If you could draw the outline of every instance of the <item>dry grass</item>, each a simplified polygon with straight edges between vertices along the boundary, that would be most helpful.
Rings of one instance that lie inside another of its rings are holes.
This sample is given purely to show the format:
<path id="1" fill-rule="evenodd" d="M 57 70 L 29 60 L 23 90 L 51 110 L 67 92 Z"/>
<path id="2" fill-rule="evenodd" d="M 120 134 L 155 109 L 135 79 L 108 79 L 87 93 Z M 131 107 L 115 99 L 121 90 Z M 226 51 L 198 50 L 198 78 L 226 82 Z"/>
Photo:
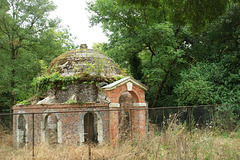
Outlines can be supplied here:
<path id="1" fill-rule="evenodd" d="M 206 159 L 222 160 L 227 159 L 235 160 L 240 159 L 240 134 L 236 132 L 235 136 L 227 136 L 229 137 L 217 136 L 212 130 L 196 130 L 191 133 L 187 132 L 184 126 L 172 123 L 168 129 L 166 129 L 164 133 L 160 133 L 157 136 L 152 130 L 149 134 L 148 138 L 141 140 L 134 139 L 122 142 L 118 144 L 114 145 L 107 144 L 103 145 L 93 146 L 91 148 L 92 159 L 99 160 L 130 160 L 134 159 L 151 160 L 168 160 L 172 159 L 179 160 L 190 160 L 195 159 L 199 160 Z M 89 159 L 89 148 L 87 145 L 77 146 L 66 145 L 50 146 L 47 144 L 42 144 L 35 147 L 35 160 L 74 160 Z M 0 140 L 0 159 L 19 160 L 28 160 L 32 159 L 32 150 L 26 147 L 17 150 L 12 147 L 12 136 L 0 131 L 2 137 Z"/>

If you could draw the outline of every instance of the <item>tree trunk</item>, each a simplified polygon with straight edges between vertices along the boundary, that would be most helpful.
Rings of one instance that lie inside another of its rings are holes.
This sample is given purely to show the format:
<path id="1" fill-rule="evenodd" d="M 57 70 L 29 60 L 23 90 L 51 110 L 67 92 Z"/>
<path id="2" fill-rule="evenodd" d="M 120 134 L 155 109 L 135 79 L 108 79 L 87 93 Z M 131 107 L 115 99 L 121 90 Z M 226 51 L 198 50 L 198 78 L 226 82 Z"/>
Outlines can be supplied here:
<path id="1" fill-rule="evenodd" d="M 12 63 L 11 61 L 12 65 L 11 78 L 11 92 L 10 107 L 12 107 L 15 103 L 15 95 L 14 91 L 15 87 L 15 64 L 14 66 L 15 62 L 15 58 L 16 58 L 15 54 L 15 50 L 12 48 Z M 10 112 L 12 112 L 12 109 L 10 109 Z"/>
<path id="2" fill-rule="evenodd" d="M 152 105 L 152 108 L 156 106 L 154 105 L 156 105 L 159 98 L 161 94 L 163 87 L 167 80 L 168 76 L 170 72 L 166 72 L 157 90 L 156 95 L 154 101 Z"/>
<path id="3" fill-rule="evenodd" d="M 174 67 L 177 59 L 179 57 L 176 57 L 170 64 L 170 68 L 167 70 L 165 66 L 161 64 L 162 66 L 163 71 L 164 69 L 165 74 L 157 90 L 156 95 L 154 101 L 152 105 L 152 108 L 156 106 L 154 105 L 156 105 L 158 100 L 161 95 L 162 90 L 165 84 L 170 73 Z"/>

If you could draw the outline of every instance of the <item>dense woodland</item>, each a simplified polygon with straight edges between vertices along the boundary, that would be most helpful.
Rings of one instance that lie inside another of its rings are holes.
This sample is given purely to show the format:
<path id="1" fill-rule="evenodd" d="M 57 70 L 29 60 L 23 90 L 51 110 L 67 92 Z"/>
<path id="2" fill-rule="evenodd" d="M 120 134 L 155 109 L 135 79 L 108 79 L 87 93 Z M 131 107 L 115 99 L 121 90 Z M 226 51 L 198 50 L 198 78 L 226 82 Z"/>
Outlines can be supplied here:
<path id="1" fill-rule="evenodd" d="M 97 0 L 88 4 L 88 10 L 92 14 L 91 21 L 92 25 L 101 24 L 104 31 L 109 38 L 109 44 L 98 44 L 94 46 L 104 52 L 116 61 L 122 68 L 127 68 L 131 75 L 148 86 L 147 99 L 149 103 L 149 107 L 166 106 L 193 105 L 220 104 L 239 104 L 237 105 L 224 105 L 216 109 L 224 115 L 229 115 L 221 118 L 233 123 L 239 123 L 240 116 L 240 109 L 239 105 L 240 101 L 240 8 L 239 1 L 221 0 L 214 0 L 210 1 L 200 0 L 188 0 L 184 1 L 180 0 L 152 0 L 148 1 L 140 0 Z"/>
<path id="2" fill-rule="evenodd" d="M 95 44 L 94 48 L 106 54 L 117 62 L 122 68 L 126 68 L 129 74 L 149 87 L 146 98 L 149 103 L 149 107 L 164 106 L 217 104 L 240 104 L 240 0 L 188 0 L 184 1 L 180 0 L 96 0 L 88 3 L 88 10 L 92 15 L 90 19 L 92 25 L 100 24 L 109 39 L 109 43 L 103 44 Z M 44 71 L 52 59 L 68 50 L 75 49 L 74 39 L 66 28 L 60 28 L 60 19 L 50 19 L 49 14 L 57 7 L 49 0 L 0 0 L 0 112 L 9 112 L 11 106 L 33 96 L 35 92 L 35 87 L 32 83 L 33 79 Z M 223 113 L 229 111 L 234 119 L 239 121 L 240 105 L 229 105 L 219 108 Z"/>
<path id="3" fill-rule="evenodd" d="M 53 58 L 68 50 L 72 50 L 74 47 L 73 43 L 74 39 L 69 32 L 68 28 L 64 28 L 60 27 L 60 19 L 50 19 L 49 15 L 56 7 L 51 1 L 47 0 L 0 0 L 0 71 L 1 69 L 0 78 L 0 112 L 9 112 L 9 108 L 13 105 L 30 97 L 33 96 L 34 90 L 32 83 L 33 78 L 40 74 Z"/>

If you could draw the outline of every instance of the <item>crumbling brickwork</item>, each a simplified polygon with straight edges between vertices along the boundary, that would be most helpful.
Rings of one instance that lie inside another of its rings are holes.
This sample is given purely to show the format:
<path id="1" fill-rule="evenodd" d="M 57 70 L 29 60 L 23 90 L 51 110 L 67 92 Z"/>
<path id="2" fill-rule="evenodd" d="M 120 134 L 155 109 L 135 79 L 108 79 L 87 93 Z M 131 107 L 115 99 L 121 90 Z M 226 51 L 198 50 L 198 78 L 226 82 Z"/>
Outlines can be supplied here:
<path id="1" fill-rule="evenodd" d="M 34 138 L 35 144 L 39 144 L 43 141 L 43 137 L 42 132 L 46 129 L 44 125 L 44 117 L 48 116 L 48 114 L 54 115 L 58 115 L 61 122 L 61 128 L 57 131 L 61 130 L 61 140 L 57 141 L 59 143 L 80 144 L 80 133 L 79 129 L 80 121 L 81 114 L 85 114 L 88 112 L 95 113 L 97 112 L 99 116 L 98 119 L 102 121 L 102 129 L 104 134 L 102 136 L 103 142 L 107 142 L 109 135 L 109 127 L 108 123 L 109 119 L 109 115 L 108 111 L 103 111 L 108 109 L 108 104 L 97 104 L 93 103 L 91 104 L 74 105 L 62 104 L 40 105 L 20 106 L 22 107 L 16 106 L 14 108 L 14 113 L 21 113 L 25 114 L 25 118 L 27 118 L 28 126 L 27 133 L 28 131 L 28 142 L 32 142 L 33 122 L 32 120 L 33 114 L 27 114 L 30 113 L 34 113 Z M 13 133 L 15 133 L 14 144 L 18 144 L 17 139 L 18 126 L 17 125 L 18 116 L 16 114 L 13 118 L 14 123 L 13 128 Z"/>
<path id="2" fill-rule="evenodd" d="M 128 132 L 130 138 L 138 136 L 143 137 L 146 135 L 147 104 L 145 101 L 145 88 L 139 83 L 131 77 L 128 77 L 103 87 L 101 88 L 104 90 L 109 103 L 96 103 L 74 104 L 62 104 L 58 103 L 54 104 L 17 105 L 12 108 L 15 114 L 13 118 L 13 122 L 14 144 L 18 147 L 22 146 L 22 142 L 31 145 L 33 141 L 33 125 L 34 127 L 34 143 L 37 144 L 46 142 L 55 144 L 59 143 L 79 145 L 86 142 L 86 139 L 92 139 L 92 141 L 100 143 L 115 143 L 119 141 L 119 136 L 123 130 Z M 125 123 L 125 128 L 121 129 L 121 122 Z M 85 122 L 89 119 L 89 122 Z M 90 117 L 85 117 L 90 115 Z M 23 142 L 23 137 L 25 138 Z M 121 98 L 125 96 L 125 98 Z"/>

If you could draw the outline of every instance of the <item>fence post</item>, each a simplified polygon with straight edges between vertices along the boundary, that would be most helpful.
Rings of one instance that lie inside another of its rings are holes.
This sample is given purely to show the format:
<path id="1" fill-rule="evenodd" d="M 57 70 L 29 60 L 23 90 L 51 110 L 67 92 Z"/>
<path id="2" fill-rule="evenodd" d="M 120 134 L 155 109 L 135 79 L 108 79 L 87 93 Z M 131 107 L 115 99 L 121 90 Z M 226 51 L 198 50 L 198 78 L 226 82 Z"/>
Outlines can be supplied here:
<path id="1" fill-rule="evenodd" d="M 191 121 L 191 108 L 188 108 L 188 114 L 189 120 L 189 124 L 190 136 L 191 134 L 191 129 L 192 128 L 191 124 L 192 126 Z"/>
<path id="2" fill-rule="evenodd" d="M 227 113 L 227 119 L 228 123 L 227 121 L 228 125 L 228 131 L 231 132 L 232 131 L 231 120 L 231 109 L 230 109 L 228 104 L 226 104 L 226 108 L 228 108 Z"/>
<path id="3" fill-rule="evenodd" d="M 133 118 L 132 113 L 132 109 L 130 108 L 129 121 L 130 127 L 131 125 L 130 130 L 130 139 L 132 139 L 133 131 L 133 127 L 132 129 L 133 125 L 133 121 L 132 116 Z"/>
<path id="4" fill-rule="evenodd" d="M 163 107 L 163 122 L 165 119 L 164 113 L 165 115 L 164 110 L 164 109 Z"/>
<path id="5" fill-rule="evenodd" d="M 165 118 L 164 107 L 163 110 L 163 120 L 162 124 L 163 130 L 166 125 L 165 124 Z"/>
<path id="6" fill-rule="evenodd" d="M 89 160 L 92 160 L 91 149 L 90 143 L 88 144 L 89 146 Z"/>
<path id="7" fill-rule="evenodd" d="M 33 160 L 34 160 L 34 155 L 35 157 L 34 152 L 34 144 L 35 146 L 34 139 L 34 134 L 35 132 L 34 127 L 35 129 L 34 124 L 34 116 L 35 118 L 34 113 L 32 113 L 32 129 L 33 127 L 32 134 L 32 156 Z"/>
<path id="8" fill-rule="evenodd" d="M 216 108 L 210 107 L 209 111 L 210 109 L 209 113 L 210 111 L 209 115 L 209 119 L 208 123 L 207 121 L 208 125 L 207 127 L 209 127 L 211 123 L 217 123 L 217 121 L 216 117 L 214 117 L 213 113 L 215 109 Z M 213 127 L 215 127 L 215 124 L 213 124 Z M 217 118 L 219 118 L 218 116 Z M 214 107 L 215 107 L 215 106 L 214 105 Z M 217 112 L 217 114 L 218 114 L 218 113 Z M 206 124 L 205 123 L 205 125 L 206 125 Z"/>

